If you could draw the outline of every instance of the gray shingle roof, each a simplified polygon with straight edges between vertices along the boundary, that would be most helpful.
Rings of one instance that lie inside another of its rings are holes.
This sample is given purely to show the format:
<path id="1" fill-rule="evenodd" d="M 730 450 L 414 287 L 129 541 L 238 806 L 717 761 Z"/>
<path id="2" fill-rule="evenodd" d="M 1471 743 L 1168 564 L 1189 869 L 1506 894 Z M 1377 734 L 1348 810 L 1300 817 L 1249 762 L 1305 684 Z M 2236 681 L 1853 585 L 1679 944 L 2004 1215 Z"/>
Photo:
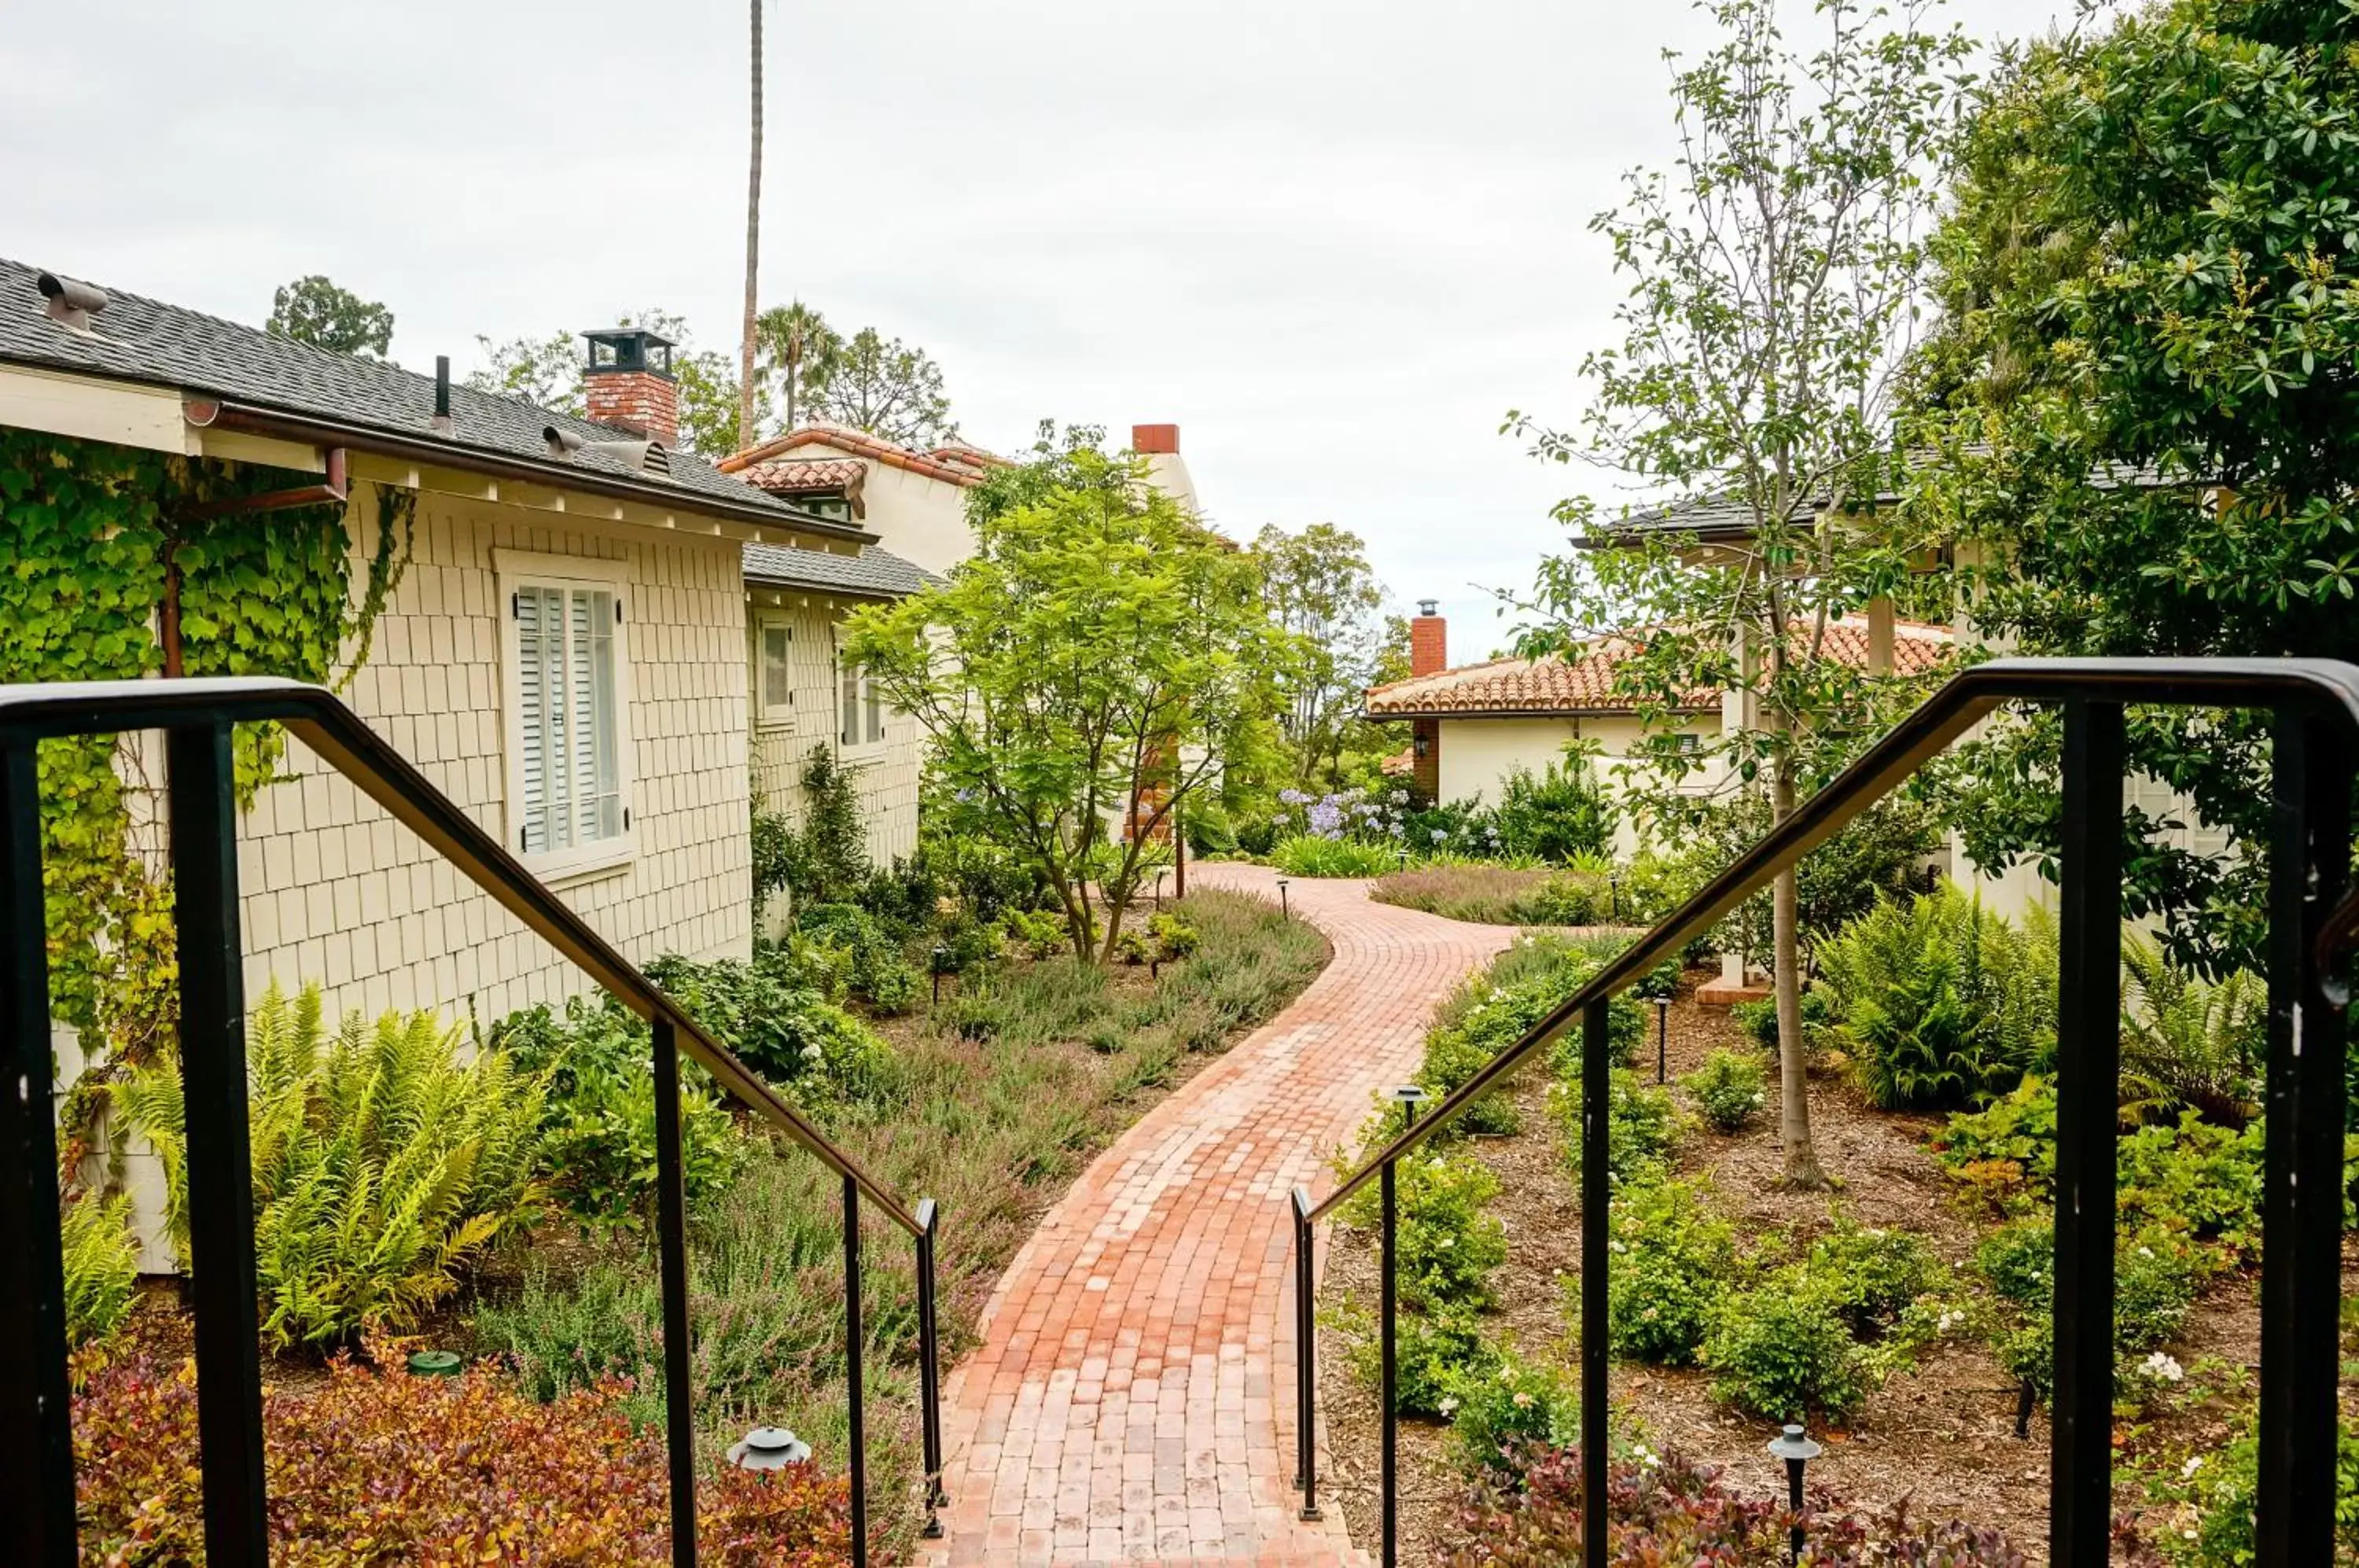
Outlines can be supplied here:
<path id="1" fill-rule="evenodd" d="M 392 365 L 327 351 L 105 286 L 110 300 L 83 334 L 48 318 L 37 284 L 40 269 L 0 257 L 0 360 L 168 386 L 227 399 L 451 445 L 454 466 L 463 466 L 468 449 L 548 465 L 557 484 L 563 470 L 582 471 L 679 496 L 673 504 L 692 506 L 697 495 L 813 528 L 833 528 L 686 452 L 671 452 L 669 483 L 601 452 L 583 450 L 564 460 L 551 460 L 542 431 L 551 425 L 593 441 L 618 439 L 615 429 L 453 384 L 451 389 L 452 435 L 439 437 L 432 430 L 434 380 Z"/>
<path id="2" fill-rule="evenodd" d="M 919 567 L 874 545 L 864 546 L 858 557 L 749 542 L 743 547 L 743 574 L 748 584 L 822 589 L 860 596 L 894 598 L 904 597 L 940 580 Z"/>

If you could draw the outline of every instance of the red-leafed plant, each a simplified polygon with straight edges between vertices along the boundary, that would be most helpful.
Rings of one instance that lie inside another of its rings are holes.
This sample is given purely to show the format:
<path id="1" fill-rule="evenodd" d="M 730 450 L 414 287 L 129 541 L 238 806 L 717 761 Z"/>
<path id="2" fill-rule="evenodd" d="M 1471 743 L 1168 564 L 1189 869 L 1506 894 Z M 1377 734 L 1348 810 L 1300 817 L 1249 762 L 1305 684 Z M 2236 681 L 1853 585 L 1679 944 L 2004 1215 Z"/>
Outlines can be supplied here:
<path id="1" fill-rule="evenodd" d="M 624 1385 L 608 1383 L 541 1405 L 487 1367 L 448 1379 L 376 1373 L 342 1358 L 330 1366 L 325 1385 L 264 1394 L 271 1559 L 282 1568 L 355 1568 L 386 1564 L 641 1564 L 668 1559 L 667 1463 L 659 1432 L 635 1429 L 620 1411 Z M 76 1399 L 75 1446 L 85 1561 L 114 1564 L 203 1562 L 194 1371 L 190 1366 L 138 1357 L 90 1371 Z M 799 1465 L 760 1475 L 726 1470 L 701 1478 L 700 1543 L 704 1560 L 735 1568 L 807 1568 L 843 1563 L 849 1552 L 849 1497 L 844 1479 Z"/>

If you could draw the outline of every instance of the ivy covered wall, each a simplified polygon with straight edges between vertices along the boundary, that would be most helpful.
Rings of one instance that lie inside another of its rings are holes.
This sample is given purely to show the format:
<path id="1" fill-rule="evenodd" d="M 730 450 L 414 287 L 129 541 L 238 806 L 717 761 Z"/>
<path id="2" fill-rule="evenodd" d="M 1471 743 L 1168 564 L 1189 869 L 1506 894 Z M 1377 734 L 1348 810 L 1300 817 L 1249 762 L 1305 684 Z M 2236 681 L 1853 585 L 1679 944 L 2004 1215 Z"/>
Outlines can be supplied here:
<path id="1" fill-rule="evenodd" d="M 332 683 L 364 657 L 374 619 L 398 582 L 407 556 L 411 494 L 356 487 L 352 506 L 375 506 L 378 546 L 357 573 L 344 503 L 210 518 L 192 515 L 208 504 L 312 482 L 306 475 L 0 428 L 0 682 L 138 678 L 166 668 L 166 628 L 176 624 L 180 669 L 188 675 L 267 674 Z M 136 786 L 145 781 L 143 755 L 131 736 L 45 741 L 39 757 L 54 1014 L 82 1033 L 88 1069 L 68 1094 L 66 1167 L 78 1162 L 98 1094 L 110 1073 L 170 1046 L 177 1022 L 169 891 Z M 247 726 L 237 741 L 240 796 L 249 803 L 273 779 L 284 743 L 272 726 Z"/>

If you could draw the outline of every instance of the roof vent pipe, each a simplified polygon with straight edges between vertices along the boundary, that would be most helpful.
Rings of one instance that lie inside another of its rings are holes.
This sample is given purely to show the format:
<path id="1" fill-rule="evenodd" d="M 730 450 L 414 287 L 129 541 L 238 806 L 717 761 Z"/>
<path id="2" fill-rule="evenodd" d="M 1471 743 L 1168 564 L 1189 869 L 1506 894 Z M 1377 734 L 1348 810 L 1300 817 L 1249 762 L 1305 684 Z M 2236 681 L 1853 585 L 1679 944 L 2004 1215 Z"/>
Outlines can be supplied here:
<path id="1" fill-rule="evenodd" d="M 37 287 L 46 300 L 46 314 L 73 331 L 86 332 L 91 331 L 91 316 L 107 308 L 108 295 L 96 286 L 44 272 L 38 275 Z"/>
<path id="2" fill-rule="evenodd" d="M 450 435 L 455 428 L 451 410 L 450 358 L 446 355 L 437 355 L 436 361 L 435 396 L 431 427 L 437 434 Z"/>
<path id="3" fill-rule="evenodd" d="M 569 459 L 584 446 L 583 438 L 576 432 L 560 430 L 554 426 L 544 427 L 542 434 L 550 456 L 557 459 Z"/>

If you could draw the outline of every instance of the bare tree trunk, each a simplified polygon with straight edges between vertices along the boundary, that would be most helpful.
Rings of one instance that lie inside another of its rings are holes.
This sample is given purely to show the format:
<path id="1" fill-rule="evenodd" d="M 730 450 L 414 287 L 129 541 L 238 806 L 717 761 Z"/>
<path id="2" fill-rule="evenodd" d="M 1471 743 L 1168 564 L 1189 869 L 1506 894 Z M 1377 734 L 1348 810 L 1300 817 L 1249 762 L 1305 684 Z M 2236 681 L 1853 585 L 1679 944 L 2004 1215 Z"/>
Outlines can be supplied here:
<path id="1" fill-rule="evenodd" d="M 754 445 L 759 215 L 762 179 L 764 67 L 762 10 L 763 0 L 750 0 L 751 128 L 745 292 L 741 340 L 741 368 L 737 447 L 742 451 Z"/>
<path id="2" fill-rule="evenodd" d="M 1801 980 L 1799 937 L 1799 898 L 1797 871 L 1790 867 L 1774 878 L 1772 936 L 1775 1002 L 1779 1042 L 1780 1127 L 1786 1185 L 1814 1190 L 1827 1185 L 1827 1179 L 1817 1160 L 1810 1129 L 1805 1046 L 1799 1007 Z M 1773 821 L 1780 824 L 1791 815 L 1797 802 L 1789 762 L 1781 757 L 1773 768 Z"/>

